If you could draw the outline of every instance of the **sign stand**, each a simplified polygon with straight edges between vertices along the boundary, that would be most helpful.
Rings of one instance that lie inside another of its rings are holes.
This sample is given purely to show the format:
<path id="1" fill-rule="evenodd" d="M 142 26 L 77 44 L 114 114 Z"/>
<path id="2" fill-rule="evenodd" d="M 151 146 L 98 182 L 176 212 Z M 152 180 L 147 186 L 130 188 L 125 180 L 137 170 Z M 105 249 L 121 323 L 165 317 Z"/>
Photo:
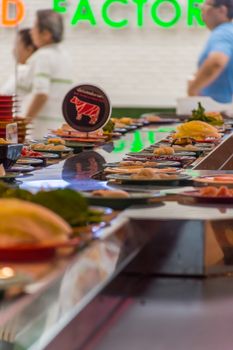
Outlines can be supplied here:
<path id="1" fill-rule="evenodd" d="M 111 114 L 111 105 L 109 99 L 102 89 L 92 85 L 84 84 L 75 87 L 70 90 L 65 97 L 63 103 L 62 107 L 63 115 L 68 125 L 74 129 L 84 133 L 87 139 L 91 138 L 90 133 L 98 130 L 104 127 L 105 124 L 109 121 Z"/>

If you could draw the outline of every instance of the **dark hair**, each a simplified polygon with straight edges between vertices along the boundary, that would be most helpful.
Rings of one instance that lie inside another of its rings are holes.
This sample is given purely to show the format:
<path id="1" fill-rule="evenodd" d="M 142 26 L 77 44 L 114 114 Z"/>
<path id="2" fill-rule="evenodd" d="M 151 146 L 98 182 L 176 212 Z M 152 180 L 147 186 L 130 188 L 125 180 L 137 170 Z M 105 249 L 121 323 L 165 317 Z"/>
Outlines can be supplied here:
<path id="1" fill-rule="evenodd" d="M 227 16 L 230 20 L 233 19 L 233 0 L 214 0 L 214 4 L 216 7 L 225 6 L 227 9 Z"/>
<path id="2" fill-rule="evenodd" d="M 35 52 L 37 48 L 34 44 L 31 37 L 31 29 L 29 28 L 25 28 L 20 30 L 19 29 L 18 34 L 20 37 L 25 46 L 25 47 L 29 47 L 31 46 Z"/>
<path id="3" fill-rule="evenodd" d="M 57 13 L 50 9 L 46 9 L 42 10 L 38 10 L 36 14 L 37 14 L 38 27 L 40 32 L 42 32 L 46 30 L 50 32 L 52 36 L 53 42 L 58 43 L 62 41 L 63 37 L 64 27 L 63 20 L 62 16 L 58 13 Z"/>

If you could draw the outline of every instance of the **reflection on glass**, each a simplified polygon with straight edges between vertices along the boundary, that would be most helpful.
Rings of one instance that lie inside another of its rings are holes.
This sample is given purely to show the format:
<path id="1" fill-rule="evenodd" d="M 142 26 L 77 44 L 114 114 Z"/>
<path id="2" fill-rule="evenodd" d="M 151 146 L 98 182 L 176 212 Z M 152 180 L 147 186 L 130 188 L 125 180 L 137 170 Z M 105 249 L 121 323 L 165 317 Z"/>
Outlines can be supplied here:
<path id="1" fill-rule="evenodd" d="M 76 180 L 85 180 L 90 179 L 93 175 L 102 170 L 102 166 L 105 162 L 105 160 L 99 153 L 92 151 L 85 151 L 79 154 L 68 158 L 64 163 L 64 165 L 62 171 L 62 179 L 68 182 Z"/>
<path id="2" fill-rule="evenodd" d="M 134 134 L 133 142 L 132 142 L 130 150 L 132 152 L 137 152 L 141 151 L 144 147 L 144 143 L 143 142 L 141 133 L 138 131 L 137 130 Z"/>
<path id="3" fill-rule="evenodd" d="M 148 131 L 148 140 L 150 144 L 154 144 L 156 141 L 155 132 L 151 130 L 152 131 Z"/>
<path id="4" fill-rule="evenodd" d="M 125 148 L 126 144 L 127 143 L 123 140 L 117 140 L 119 141 L 115 141 L 113 153 L 116 153 L 123 152 Z"/>
<path id="5" fill-rule="evenodd" d="M 20 184 L 20 188 L 30 190 L 28 191 L 36 192 L 42 189 L 47 190 L 55 189 L 60 188 L 66 188 L 69 184 L 68 182 L 61 180 L 38 180 L 36 181 L 30 181 L 26 182 L 21 185 Z"/>

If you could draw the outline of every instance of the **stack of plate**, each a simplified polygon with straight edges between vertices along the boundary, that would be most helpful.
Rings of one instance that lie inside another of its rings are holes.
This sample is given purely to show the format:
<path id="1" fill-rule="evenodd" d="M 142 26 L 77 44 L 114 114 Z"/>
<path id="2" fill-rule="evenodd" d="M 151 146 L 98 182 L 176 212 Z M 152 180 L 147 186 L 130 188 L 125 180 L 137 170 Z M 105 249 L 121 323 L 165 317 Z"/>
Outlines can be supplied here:
<path id="1" fill-rule="evenodd" d="M 6 136 L 6 126 L 11 123 L 13 122 L 13 115 L 15 111 L 17 101 L 16 100 L 16 96 L 14 95 L 0 95 L 0 138 L 5 138 Z"/>
<path id="2" fill-rule="evenodd" d="M 18 142 L 20 143 L 24 143 L 26 137 L 29 136 L 30 136 L 30 132 L 31 128 L 27 123 L 26 125 L 25 118 L 16 116 L 18 117 L 16 117 L 14 118 L 14 122 L 16 122 L 18 126 Z"/>

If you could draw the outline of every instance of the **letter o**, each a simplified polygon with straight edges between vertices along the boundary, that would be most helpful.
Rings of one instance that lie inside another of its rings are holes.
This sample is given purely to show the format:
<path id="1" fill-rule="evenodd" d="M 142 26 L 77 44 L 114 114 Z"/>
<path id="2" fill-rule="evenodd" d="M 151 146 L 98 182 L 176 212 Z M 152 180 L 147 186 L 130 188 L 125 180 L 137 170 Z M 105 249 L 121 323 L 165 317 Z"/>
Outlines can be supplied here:
<path id="1" fill-rule="evenodd" d="M 152 5 L 151 10 L 151 14 L 154 22 L 158 25 L 166 28 L 171 27 L 177 23 L 181 17 L 182 16 L 182 12 L 181 8 L 179 4 L 176 0 L 158 0 Z M 169 3 L 174 7 L 175 11 L 175 16 L 169 21 L 163 21 L 157 16 L 157 12 L 160 5 L 165 2 Z"/>

